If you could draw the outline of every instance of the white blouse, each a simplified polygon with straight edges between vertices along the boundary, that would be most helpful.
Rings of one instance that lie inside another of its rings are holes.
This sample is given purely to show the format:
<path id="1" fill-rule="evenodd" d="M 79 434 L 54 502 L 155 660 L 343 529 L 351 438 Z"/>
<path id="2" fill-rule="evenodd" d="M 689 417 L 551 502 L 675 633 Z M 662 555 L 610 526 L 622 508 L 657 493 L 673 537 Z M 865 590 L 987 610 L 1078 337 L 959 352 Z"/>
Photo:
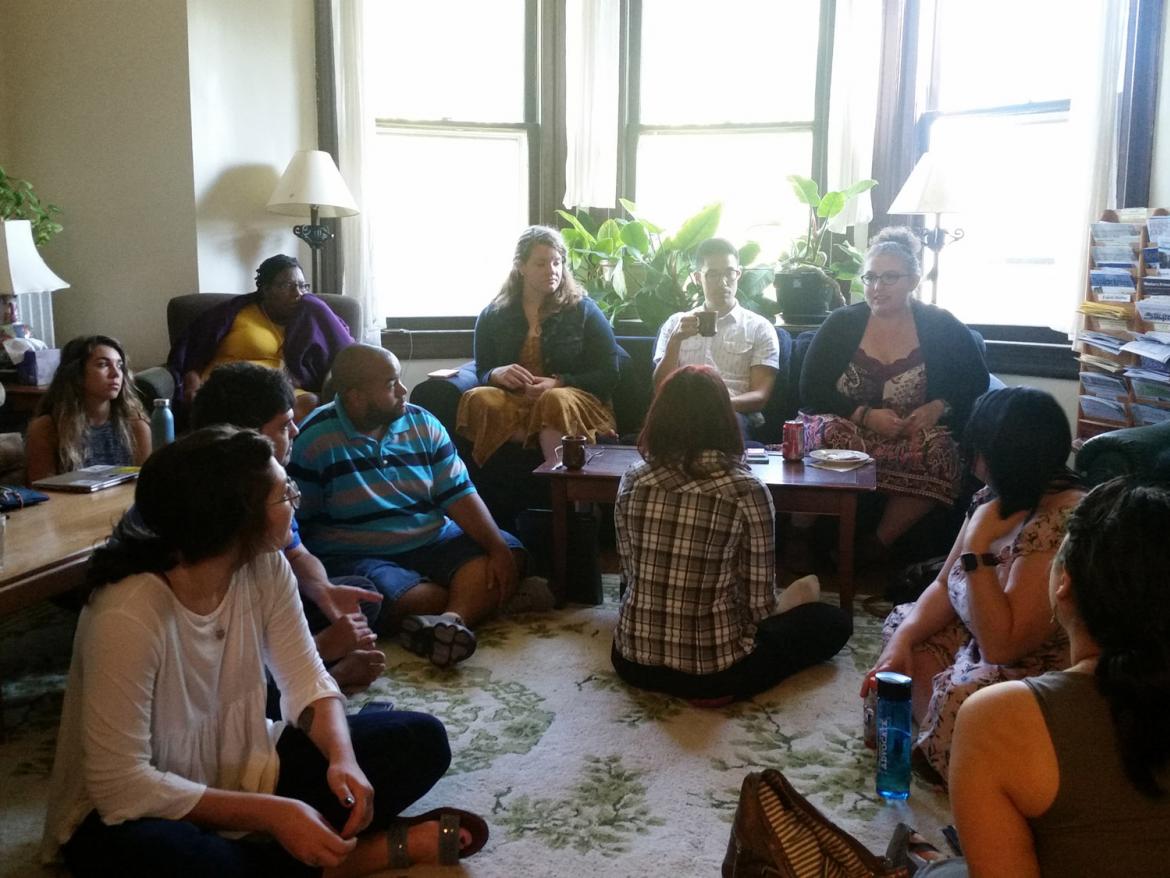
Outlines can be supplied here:
<path id="1" fill-rule="evenodd" d="M 51 782 L 41 856 L 50 860 L 94 808 L 108 826 L 143 817 L 181 819 L 196 805 L 207 786 L 230 791 L 272 793 L 279 771 L 275 744 L 286 723 L 267 720 L 265 665 L 271 670 L 281 693 L 281 712 L 286 721 L 295 721 L 307 705 L 323 697 L 343 697 L 324 667 L 308 631 L 294 577 L 282 553 L 265 554 L 236 573 L 219 608 L 204 616 L 185 609 L 159 575 L 138 574 L 99 589 L 84 609 L 77 627 Z"/>

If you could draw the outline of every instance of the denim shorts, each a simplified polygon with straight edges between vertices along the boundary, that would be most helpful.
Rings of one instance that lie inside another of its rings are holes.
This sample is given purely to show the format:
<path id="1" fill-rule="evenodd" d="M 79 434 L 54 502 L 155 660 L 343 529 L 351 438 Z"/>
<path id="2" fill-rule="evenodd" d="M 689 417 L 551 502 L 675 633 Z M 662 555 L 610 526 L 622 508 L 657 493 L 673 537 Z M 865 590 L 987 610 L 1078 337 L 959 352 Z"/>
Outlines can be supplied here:
<path id="1" fill-rule="evenodd" d="M 335 556 L 323 560 L 331 576 L 353 575 L 367 577 L 384 596 L 387 603 L 393 603 L 421 581 L 426 580 L 446 587 L 459 569 L 469 562 L 486 554 L 485 550 L 462 530 L 454 521 L 447 520 L 433 541 L 424 546 L 389 556 L 366 558 Z M 522 543 L 508 532 L 500 531 L 508 548 L 524 550 Z"/>

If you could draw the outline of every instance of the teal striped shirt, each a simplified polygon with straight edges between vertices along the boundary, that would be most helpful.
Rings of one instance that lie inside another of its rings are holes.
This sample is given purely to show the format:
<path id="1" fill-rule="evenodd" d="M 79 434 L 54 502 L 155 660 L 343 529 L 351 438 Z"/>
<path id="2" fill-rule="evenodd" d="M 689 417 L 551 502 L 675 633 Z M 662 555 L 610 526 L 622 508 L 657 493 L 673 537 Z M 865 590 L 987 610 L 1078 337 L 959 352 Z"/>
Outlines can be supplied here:
<path id="1" fill-rule="evenodd" d="M 305 421 L 295 441 L 288 471 L 303 492 L 297 518 L 305 545 L 317 556 L 387 557 L 423 546 L 435 539 L 446 520 L 445 510 L 461 498 L 476 491 L 446 429 L 427 410 L 408 404 L 403 415 L 391 423 L 380 442 L 358 431 L 337 402 L 316 409 Z"/>

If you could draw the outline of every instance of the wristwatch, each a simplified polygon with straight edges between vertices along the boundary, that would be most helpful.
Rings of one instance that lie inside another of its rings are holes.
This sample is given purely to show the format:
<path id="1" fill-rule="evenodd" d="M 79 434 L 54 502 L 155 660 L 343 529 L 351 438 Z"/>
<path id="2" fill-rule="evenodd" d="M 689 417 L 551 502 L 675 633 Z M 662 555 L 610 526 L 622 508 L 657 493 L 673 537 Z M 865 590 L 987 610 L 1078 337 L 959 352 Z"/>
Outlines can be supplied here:
<path id="1" fill-rule="evenodd" d="M 978 554 L 969 552 L 961 554 L 960 559 L 961 564 L 964 571 L 969 572 L 973 571 L 981 565 L 990 567 L 994 567 L 998 565 L 998 560 L 997 556 L 991 553 L 984 553 Z"/>

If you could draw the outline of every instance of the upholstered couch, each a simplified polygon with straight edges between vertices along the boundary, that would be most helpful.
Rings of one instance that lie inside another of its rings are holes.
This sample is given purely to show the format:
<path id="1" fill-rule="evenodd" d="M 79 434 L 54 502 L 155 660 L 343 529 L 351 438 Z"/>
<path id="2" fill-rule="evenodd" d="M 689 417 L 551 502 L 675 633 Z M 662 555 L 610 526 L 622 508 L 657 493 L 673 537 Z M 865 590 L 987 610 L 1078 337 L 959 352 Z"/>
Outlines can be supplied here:
<path id="1" fill-rule="evenodd" d="M 1125 475 L 1149 478 L 1160 465 L 1163 469 L 1163 477 L 1170 476 L 1165 470 L 1170 469 L 1170 421 L 1159 424 L 1121 429 L 1097 435 L 1086 441 L 1076 456 L 1075 466 L 1090 485 L 1096 485 L 1115 477 Z"/>

